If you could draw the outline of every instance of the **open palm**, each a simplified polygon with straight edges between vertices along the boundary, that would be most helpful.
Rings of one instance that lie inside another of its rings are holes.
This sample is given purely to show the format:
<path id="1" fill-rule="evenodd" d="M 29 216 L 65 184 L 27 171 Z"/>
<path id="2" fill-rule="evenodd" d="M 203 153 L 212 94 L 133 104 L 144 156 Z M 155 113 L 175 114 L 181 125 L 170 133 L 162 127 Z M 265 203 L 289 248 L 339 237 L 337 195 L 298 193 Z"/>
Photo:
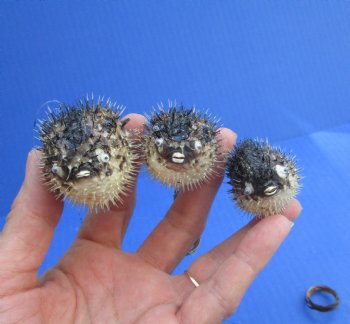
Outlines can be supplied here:
<path id="1" fill-rule="evenodd" d="M 42 182 L 38 163 L 41 153 L 33 150 L 28 157 L 25 181 L 14 203 L 0 237 L 0 323 L 201 323 L 219 323 L 237 308 L 247 288 L 258 273 L 266 264 L 287 235 L 300 210 L 300 204 L 294 200 L 283 215 L 275 215 L 259 221 L 254 220 L 216 247 L 196 260 L 190 267 L 187 274 L 172 276 L 171 272 L 202 233 L 213 200 L 223 178 L 223 168 L 217 168 L 222 173 L 200 188 L 193 191 L 180 193 L 162 221 L 154 230 L 136 253 L 123 252 L 121 246 L 134 206 L 136 197 L 135 189 L 125 198 L 122 207 L 112 207 L 108 212 L 88 213 L 76 240 L 56 266 L 46 272 L 40 279 L 37 272 L 45 256 L 63 208 L 63 203 L 55 199 Z M 222 129 L 219 135 L 223 149 L 229 151 L 234 143 L 236 134 L 227 129 Z M 144 121 L 140 115 L 132 114 L 129 127 L 141 129 Z M 190 275 L 200 284 L 197 288 L 191 280 Z"/>

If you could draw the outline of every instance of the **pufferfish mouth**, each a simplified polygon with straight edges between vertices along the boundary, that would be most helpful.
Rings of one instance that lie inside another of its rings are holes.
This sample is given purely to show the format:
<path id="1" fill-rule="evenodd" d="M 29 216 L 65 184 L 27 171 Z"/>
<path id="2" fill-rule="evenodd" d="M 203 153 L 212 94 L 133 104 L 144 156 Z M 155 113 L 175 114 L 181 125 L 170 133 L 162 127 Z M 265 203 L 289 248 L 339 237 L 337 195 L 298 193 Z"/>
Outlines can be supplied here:
<path id="1" fill-rule="evenodd" d="M 181 164 L 184 163 L 185 157 L 185 155 L 179 152 L 175 152 L 172 154 L 172 158 L 171 158 L 173 163 Z"/>

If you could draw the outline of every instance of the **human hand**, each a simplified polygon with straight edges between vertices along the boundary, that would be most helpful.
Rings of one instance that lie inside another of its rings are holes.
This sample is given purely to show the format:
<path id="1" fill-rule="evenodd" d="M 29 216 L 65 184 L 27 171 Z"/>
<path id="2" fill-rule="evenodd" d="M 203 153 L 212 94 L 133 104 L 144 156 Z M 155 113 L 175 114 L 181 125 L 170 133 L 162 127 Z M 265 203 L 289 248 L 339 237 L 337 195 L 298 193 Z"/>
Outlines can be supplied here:
<path id="1" fill-rule="evenodd" d="M 21 189 L 13 204 L 0 238 L 0 323 L 194 323 L 219 323 L 236 310 L 246 290 L 259 272 L 268 262 L 287 235 L 301 208 L 295 199 L 283 214 L 252 221 L 225 241 L 193 262 L 187 272 L 201 285 L 196 288 L 187 274 L 172 276 L 171 272 L 203 231 L 210 208 L 224 175 L 223 168 L 217 167 L 220 174 L 198 189 L 180 193 L 162 221 L 135 253 L 125 253 L 121 246 L 135 204 L 136 194 L 135 189 L 125 198 L 123 206 L 113 207 L 108 211 L 88 213 L 75 241 L 56 266 L 49 270 L 39 279 L 37 273 L 47 251 L 63 208 L 63 201 L 57 201 L 42 182 L 39 167 L 40 152 L 34 150 L 29 154 L 25 179 Z M 236 135 L 228 129 L 222 129 L 219 135 L 223 149 L 231 151 Z M 128 127 L 142 129 L 145 120 L 140 115 L 132 114 Z"/>

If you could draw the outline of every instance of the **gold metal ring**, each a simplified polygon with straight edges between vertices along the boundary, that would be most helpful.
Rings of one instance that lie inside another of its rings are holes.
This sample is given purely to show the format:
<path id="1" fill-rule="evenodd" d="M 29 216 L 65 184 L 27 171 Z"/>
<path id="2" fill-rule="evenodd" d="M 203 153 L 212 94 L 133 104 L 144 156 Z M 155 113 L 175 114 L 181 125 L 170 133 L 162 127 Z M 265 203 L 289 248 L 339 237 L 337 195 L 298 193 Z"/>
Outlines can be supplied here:
<path id="1" fill-rule="evenodd" d="M 187 270 L 184 272 L 194 285 L 196 288 L 199 287 L 200 284 L 199 284 L 197 280 L 193 278 Z"/>

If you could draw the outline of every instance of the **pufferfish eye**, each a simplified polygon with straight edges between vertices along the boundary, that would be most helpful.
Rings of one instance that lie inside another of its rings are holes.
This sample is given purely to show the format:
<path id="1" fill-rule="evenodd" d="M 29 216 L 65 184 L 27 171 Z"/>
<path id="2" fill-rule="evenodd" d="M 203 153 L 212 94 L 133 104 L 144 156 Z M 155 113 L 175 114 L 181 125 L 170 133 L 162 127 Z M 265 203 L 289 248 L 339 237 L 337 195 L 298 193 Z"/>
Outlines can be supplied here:
<path id="1" fill-rule="evenodd" d="M 289 171 L 288 167 L 280 165 L 276 165 L 275 168 L 277 175 L 281 178 L 286 178 L 289 172 Z"/>
<path id="2" fill-rule="evenodd" d="M 248 196 L 252 194 L 254 191 L 254 189 L 251 183 L 246 182 L 245 185 L 244 191 L 244 195 Z"/>
<path id="3" fill-rule="evenodd" d="M 51 169 L 52 172 L 56 174 L 57 172 L 58 174 L 59 169 L 62 169 L 55 163 L 54 163 Z"/>
<path id="4" fill-rule="evenodd" d="M 65 176 L 65 174 L 63 170 L 60 166 L 57 165 L 57 163 L 55 163 L 52 165 L 51 172 L 58 175 L 59 177 L 64 178 Z"/>
<path id="5" fill-rule="evenodd" d="M 195 140 L 194 147 L 197 151 L 198 150 L 202 148 L 202 143 L 201 142 L 197 140 L 196 142 Z"/>
<path id="6" fill-rule="evenodd" d="M 163 144 L 164 140 L 163 138 L 157 138 L 155 139 L 155 143 L 157 146 L 161 146 Z"/>
<path id="7" fill-rule="evenodd" d="M 98 155 L 98 160 L 101 162 L 105 163 L 109 162 L 110 158 L 108 154 L 104 153 L 102 153 Z"/>
<path id="8" fill-rule="evenodd" d="M 278 189 L 278 187 L 276 186 L 270 186 L 266 188 L 265 187 L 264 194 L 267 196 L 271 196 L 275 194 L 276 194 L 276 193 Z"/>

